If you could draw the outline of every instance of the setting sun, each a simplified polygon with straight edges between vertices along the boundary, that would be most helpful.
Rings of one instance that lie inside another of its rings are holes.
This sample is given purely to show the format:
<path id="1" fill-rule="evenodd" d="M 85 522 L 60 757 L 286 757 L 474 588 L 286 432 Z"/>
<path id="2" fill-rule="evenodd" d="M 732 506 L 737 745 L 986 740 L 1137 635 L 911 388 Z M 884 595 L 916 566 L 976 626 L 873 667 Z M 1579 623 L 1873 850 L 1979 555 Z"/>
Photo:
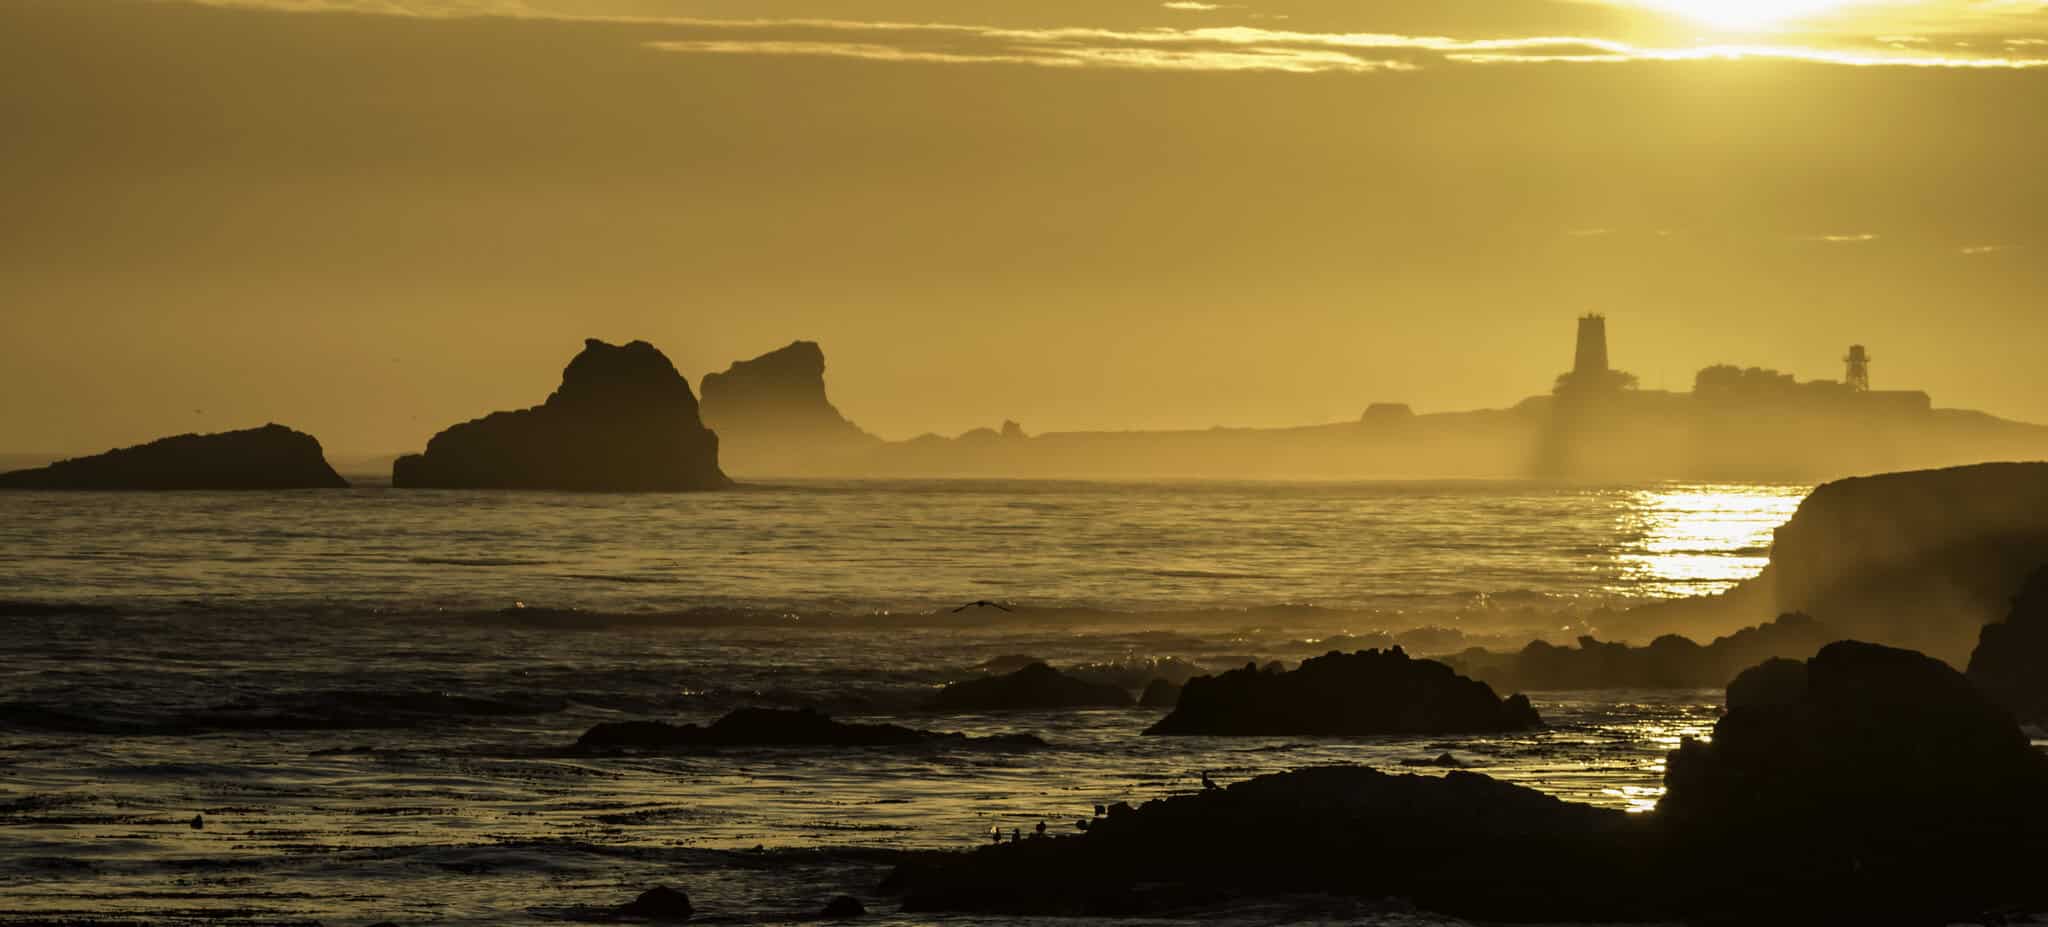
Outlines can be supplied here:
<path id="1" fill-rule="evenodd" d="M 1839 10 L 1853 4 L 1856 0 L 1640 0 L 1642 5 L 1661 11 L 1671 13 L 1710 27 L 1727 30 L 1749 30 L 1766 29 L 1796 20 Z"/>

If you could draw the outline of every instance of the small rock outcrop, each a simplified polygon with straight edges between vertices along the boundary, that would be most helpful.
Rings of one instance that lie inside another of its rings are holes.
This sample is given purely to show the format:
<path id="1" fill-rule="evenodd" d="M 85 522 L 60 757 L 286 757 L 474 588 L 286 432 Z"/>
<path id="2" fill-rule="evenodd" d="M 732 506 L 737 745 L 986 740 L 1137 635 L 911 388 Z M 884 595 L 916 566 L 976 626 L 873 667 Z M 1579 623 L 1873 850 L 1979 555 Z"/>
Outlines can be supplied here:
<path id="1" fill-rule="evenodd" d="M 1007 675 L 964 681 L 946 686 L 926 704 L 929 709 L 947 711 L 1040 710 L 1108 707 L 1117 708 L 1132 706 L 1130 692 L 1118 686 L 1089 682 L 1066 675 L 1041 662 L 1031 664 Z"/>
<path id="2" fill-rule="evenodd" d="M 1766 910 L 1781 918 L 1816 916 L 1832 922 L 1939 923 L 1998 904 L 2039 899 L 2046 890 L 2035 864 L 2048 849 L 2048 759 L 2034 750 L 2009 713 L 1980 694 L 1960 672 L 1924 654 L 1858 642 L 1837 642 L 1802 664 L 1779 660 L 1744 673 L 1729 690 L 1729 708 L 1707 742 L 1689 741 L 1667 759 L 1666 792 L 1657 810 L 1678 853 L 1673 865 L 1720 873 L 1691 904 L 1697 909 Z"/>
<path id="3" fill-rule="evenodd" d="M 1543 691 L 1630 688 L 1719 688 L 1727 685 L 1737 674 L 1763 660 L 1778 658 L 1806 659 L 1841 636 L 1809 616 L 1796 613 L 1719 638 L 1704 646 L 1679 635 L 1663 635 L 1642 648 L 1581 636 L 1575 649 L 1536 640 L 1517 653 L 1501 654 L 1474 648 L 1444 660 L 1456 670 L 1508 691 Z"/>
<path id="4" fill-rule="evenodd" d="M 721 489 L 731 485 L 719 466 L 719 437 L 700 422 L 697 401 L 688 383 L 657 348 L 641 340 L 617 347 L 591 338 L 564 371 L 561 385 L 541 406 L 496 414 L 451 427 L 432 438 L 424 454 L 399 457 L 393 468 L 394 488 L 511 489 L 612 492 L 658 492 Z"/>
<path id="5" fill-rule="evenodd" d="M 734 711 L 707 726 L 649 721 L 605 722 L 590 728 L 576 743 L 574 749 L 583 753 L 652 752 L 727 747 L 808 746 L 865 747 L 941 744 L 978 745 L 1024 748 L 1045 746 L 1042 739 L 1026 734 L 979 737 L 914 729 L 890 724 L 867 725 L 838 722 L 816 711 L 749 708 Z"/>
<path id="6" fill-rule="evenodd" d="M 1411 735 L 1516 731 L 1541 727 L 1543 723 L 1525 696 L 1517 695 L 1503 701 L 1489 685 L 1461 676 L 1440 662 L 1410 659 L 1399 647 L 1384 651 L 1335 652 L 1305 661 L 1290 673 L 1248 666 L 1219 675 L 1192 679 L 1183 687 L 1175 710 L 1144 733 L 1157 735 L 1302 736 Z"/>
<path id="7" fill-rule="evenodd" d="M 825 356 L 816 342 L 800 341 L 750 360 L 736 362 L 724 372 L 705 374 L 701 384 L 704 422 L 723 437 L 729 465 L 737 472 L 748 473 L 787 467 L 787 455 L 830 455 L 877 446 L 881 441 L 847 420 L 827 398 L 824 379 Z"/>
<path id="8" fill-rule="evenodd" d="M 828 902 L 821 912 L 821 916 L 828 919 L 848 919 L 862 917 L 867 913 L 866 907 L 859 899 L 845 895 L 835 897 Z"/>
<path id="9" fill-rule="evenodd" d="M 1650 913 L 1650 825 L 1619 811 L 1576 805 L 1480 775 L 1454 771 L 1440 777 L 1387 774 L 1360 767 L 1321 767 L 1259 777 L 1223 788 L 1148 802 L 1134 811 L 1108 814 L 1079 835 L 988 846 L 973 852 L 913 855 L 884 884 L 902 894 L 904 911 L 1129 917 L 1172 914 L 1263 894 L 1316 893 L 1365 898 L 1406 897 L 1425 909 L 1455 916 L 1522 922 L 1565 919 L 1628 920 Z"/>
<path id="10" fill-rule="evenodd" d="M 180 435 L 93 456 L 60 461 L 44 467 L 0 474 L 0 489 L 61 490 L 278 490 L 347 488 L 349 484 L 328 464 L 318 441 L 309 435 L 275 423 L 258 428 L 221 433 Z"/>
<path id="11" fill-rule="evenodd" d="M 686 921 L 693 916 L 694 910 L 689 897 L 683 892 L 662 885 L 644 892 L 633 901 L 619 907 L 617 913 L 623 916 L 663 922 L 675 922 Z"/>
<path id="12" fill-rule="evenodd" d="M 2007 619 L 1985 626 L 1968 665 L 1967 676 L 1981 691 L 2025 722 L 2048 725 L 2048 566 L 2035 572 L 2013 602 Z"/>

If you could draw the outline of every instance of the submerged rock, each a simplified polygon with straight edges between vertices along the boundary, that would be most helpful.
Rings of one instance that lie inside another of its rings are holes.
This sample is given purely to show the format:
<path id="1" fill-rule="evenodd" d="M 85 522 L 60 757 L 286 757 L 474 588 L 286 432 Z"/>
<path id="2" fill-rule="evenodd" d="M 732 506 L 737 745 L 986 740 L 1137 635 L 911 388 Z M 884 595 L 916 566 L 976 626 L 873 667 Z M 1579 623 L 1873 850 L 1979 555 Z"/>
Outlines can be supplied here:
<path id="1" fill-rule="evenodd" d="M 2006 620 L 1985 626 L 1968 665 L 1968 677 L 1981 691 L 2028 723 L 2048 724 L 2048 566 L 2035 572 L 2013 602 Z"/>
<path id="2" fill-rule="evenodd" d="M 617 913 L 624 916 L 660 921 L 687 921 L 695 912 L 686 893 L 662 885 L 644 892 L 633 901 L 619 907 Z"/>
<path id="3" fill-rule="evenodd" d="M 347 488 L 349 484 L 328 465 L 319 442 L 311 436 L 275 423 L 258 428 L 212 434 L 180 435 L 93 456 L 60 461 L 44 467 L 0 474 L 0 489 L 69 490 L 271 490 Z"/>
<path id="4" fill-rule="evenodd" d="M 822 911 L 820 916 L 830 919 L 846 919 L 864 916 L 867 912 L 865 906 L 859 899 L 845 895 L 839 895 L 830 900 Z"/>
<path id="5" fill-rule="evenodd" d="M 1802 912 L 1838 922 L 1941 923 L 1997 904 L 2047 900 L 2037 863 L 2048 850 L 2048 761 L 2033 749 L 2008 712 L 1988 700 L 1954 669 L 1923 654 L 1857 642 L 1838 642 L 1803 664 L 1780 660 L 1745 673 L 1730 688 L 1729 708 L 1708 742 L 1689 741 L 1669 756 L 1659 815 L 1678 854 L 1673 865 L 1718 873 L 1688 904 L 1696 910 L 1768 910 L 1780 917 Z"/>
<path id="6" fill-rule="evenodd" d="M 959 682 L 946 686 L 926 704 L 929 709 L 949 711 L 1020 710 L 1108 707 L 1129 707 L 1132 703 L 1130 693 L 1121 687 L 1082 680 L 1066 675 L 1041 662 L 1032 664 L 1007 675 Z"/>
<path id="7" fill-rule="evenodd" d="M 697 401 L 688 383 L 660 351 L 642 340 L 618 347 L 592 338 L 564 370 L 561 386 L 540 406 L 501 413 L 451 427 L 432 438 L 424 454 L 400 457 L 393 466 L 394 488 L 524 489 L 579 491 L 672 491 L 721 489 L 731 484 L 718 465 L 718 436 L 700 422 Z"/>
<path id="8" fill-rule="evenodd" d="M 1461 771 L 1438 777 L 1392 775 L 1357 767 L 1320 767 L 1256 778 L 1221 789 L 1150 802 L 1135 811 L 1108 814 L 1080 835 L 984 847 L 972 853 L 919 855 L 898 868 L 885 887 L 901 892 L 908 912 L 958 911 L 1026 915 L 1138 916 L 1177 913 L 1253 895 L 1301 892 L 1372 898 L 1403 896 L 1430 910 L 1461 916 L 1522 920 L 1629 919 L 1656 911 L 1649 901 L 1651 828 L 1619 811 L 1569 804 L 1534 791 Z"/>
<path id="9" fill-rule="evenodd" d="M 1144 733 L 1163 735 L 1325 735 L 1446 734 L 1526 730 L 1543 726 L 1541 719 L 1525 697 L 1518 695 L 1502 701 L 1488 685 L 1459 675 L 1440 662 L 1411 659 L 1398 647 L 1385 651 L 1336 652 L 1307 660 L 1290 673 L 1248 666 L 1216 676 L 1191 679 L 1182 689 L 1176 710 Z"/>
<path id="10" fill-rule="evenodd" d="M 1029 733 L 986 737 L 970 737 L 964 734 L 926 731 L 890 724 L 867 725 L 837 722 L 816 711 L 749 708 L 734 711 L 707 726 L 692 724 L 677 725 L 653 721 L 605 722 L 590 728 L 574 746 L 580 752 L 658 751 L 700 748 L 771 746 L 823 746 L 860 747 L 941 744 L 973 744 L 1009 747 L 1041 747 L 1045 742 Z"/>

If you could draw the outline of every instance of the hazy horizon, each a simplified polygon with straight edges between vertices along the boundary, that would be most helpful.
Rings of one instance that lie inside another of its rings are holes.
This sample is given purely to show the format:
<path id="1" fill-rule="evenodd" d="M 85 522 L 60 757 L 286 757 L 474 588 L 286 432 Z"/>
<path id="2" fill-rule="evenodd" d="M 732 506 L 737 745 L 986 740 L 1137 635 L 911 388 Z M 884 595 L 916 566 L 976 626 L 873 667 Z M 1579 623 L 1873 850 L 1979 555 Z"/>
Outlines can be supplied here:
<path id="1" fill-rule="evenodd" d="M 1938 405 L 2048 423 L 2031 340 L 2014 333 L 2040 313 L 2048 121 L 2048 7 L 2019 2 L 1825 3 L 1552 2 L 940 3 L 935 0 L 528 0 L 167 2 L 0 0 L 0 104 L 17 140 L 0 153 L 0 195 L 14 216 L 0 240 L 0 391 L 0 451 L 78 455 L 180 433 L 286 423 L 316 435 L 337 458 L 415 451 L 447 424 L 541 401 L 585 337 L 652 340 L 695 385 L 706 374 L 802 338 L 824 344 L 831 398 L 851 421 L 892 440 L 1020 421 L 1030 432 L 1300 425 L 1354 419 L 1371 402 L 1405 402 L 1424 413 L 1507 406 L 1544 390 L 1570 364 L 1574 316 L 1607 313 L 1614 361 L 1652 389 L 1687 389 L 1699 367 L 1726 362 L 1836 379 L 1848 344 L 1870 345 L 1877 388 L 1927 390 Z"/>

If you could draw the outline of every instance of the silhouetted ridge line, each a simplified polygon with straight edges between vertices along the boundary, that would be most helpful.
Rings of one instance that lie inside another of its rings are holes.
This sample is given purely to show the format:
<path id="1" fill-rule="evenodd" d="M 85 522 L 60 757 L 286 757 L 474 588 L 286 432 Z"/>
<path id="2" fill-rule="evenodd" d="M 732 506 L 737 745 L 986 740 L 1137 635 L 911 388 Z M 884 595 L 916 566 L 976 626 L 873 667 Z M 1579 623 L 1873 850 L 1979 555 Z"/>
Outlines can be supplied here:
<path id="1" fill-rule="evenodd" d="M 311 436 L 275 423 L 258 428 L 211 434 L 185 434 L 82 458 L 64 460 L 39 468 L 0 474 L 0 489 L 83 490 L 271 490 L 347 488 L 348 484 L 326 461 L 319 442 Z"/>
<path id="2" fill-rule="evenodd" d="M 525 489 L 583 491 L 674 491 L 720 489 L 732 485 L 718 465 L 718 436 L 700 422 L 697 401 L 688 383 L 660 351 L 643 340 L 618 347 L 592 338 L 564 370 L 561 385 L 541 406 L 495 414 L 451 427 L 432 438 L 424 454 L 400 457 L 393 466 L 393 486 L 403 488 Z"/>

